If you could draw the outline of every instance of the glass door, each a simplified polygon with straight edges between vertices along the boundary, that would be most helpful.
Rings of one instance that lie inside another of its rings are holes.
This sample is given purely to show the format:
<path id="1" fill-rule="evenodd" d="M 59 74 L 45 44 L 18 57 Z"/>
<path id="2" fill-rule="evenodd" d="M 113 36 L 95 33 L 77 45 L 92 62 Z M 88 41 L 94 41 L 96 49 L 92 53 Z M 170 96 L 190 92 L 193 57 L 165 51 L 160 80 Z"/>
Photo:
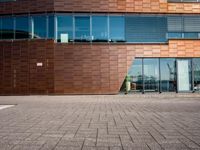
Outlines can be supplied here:
<path id="1" fill-rule="evenodd" d="M 144 91 L 147 92 L 147 91 L 149 92 L 153 92 L 157 91 L 158 93 L 159 89 L 159 59 L 155 58 L 149 59 L 151 58 L 145 58 L 147 59 L 143 59 L 143 63 L 144 75 L 143 74 L 144 82 L 143 80 L 144 84 Z"/>
<path id="2" fill-rule="evenodd" d="M 191 91 L 192 87 L 192 80 L 191 82 L 192 78 L 191 79 L 192 74 L 191 59 L 177 59 L 177 78 L 178 92 L 186 92 Z"/>

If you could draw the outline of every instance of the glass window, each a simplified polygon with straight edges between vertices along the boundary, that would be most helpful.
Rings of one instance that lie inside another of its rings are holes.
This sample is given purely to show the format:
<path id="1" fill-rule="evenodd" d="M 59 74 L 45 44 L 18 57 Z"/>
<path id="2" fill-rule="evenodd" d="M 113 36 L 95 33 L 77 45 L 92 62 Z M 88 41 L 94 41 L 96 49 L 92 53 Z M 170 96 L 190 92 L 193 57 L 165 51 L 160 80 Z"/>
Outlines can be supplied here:
<path id="1" fill-rule="evenodd" d="M 2 39 L 14 39 L 14 18 L 10 17 L 4 17 L 6 18 L 2 18 Z"/>
<path id="2" fill-rule="evenodd" d="M 45 16 L 33 16 L 33 38 L 37 38 L 41 39 L 42 38 L 46 38 L 47 34 L 47 29 L 46 27 L 47 25 L 46 20 L 47 22 L 47 17 Z"/>
<path id="3" fill-rule="evenodd" d="M 54 15 L 49 15 L 48 18 L 48 38 L 53 39 L 55 38 L 54 33 L 55 24 Z"/>
<path id="4" fill-rule="evenodd" d="M 133 65 L 132 63 L 131 67 L 128 72 L 128 76 L 130 77 L 131 81 L 131 90 L 136 91 L 142 91 L 143 89 L 143 83 L 142 68 L 142 59 L 136 59 L 133 61 Z"/>
<path id="5" fill-rule="evenodd" d="M 16 21 L 15 34 L 15 38 L 18 39 L 25 39 L 29 38 L 29 21 L 28 17 L 16 17 Z"/>
<path id="6" fill-rule="evenodd" d="M 198 39 L 198 33 L 184 33 L 184 38 L 187 39 Z"/>
<path id="7" fill-rule="evenodd" d="M 2 39 L 2 18 L 0 18 L 0 39 Z"/>
<path id="8" fill-rule="evenodd" d="M 62 34 L 66 34 L 68 35 L 68 39 L 69 43 L 71 41 L 73 41 L 73 18 L 72 16 L 60 15 L 58 16 L 57 17 L 57 30 L 58 34 L 57 32 L 58 36 L 57 34 L 58 42 L 62 41 L 61 40 L 61 36 Z"/>
<path id="9" fill-rule="evenodd" d="M 76 16 L 75 19 L 75 41 L 78 42 L 85 42 L 90 41 L 91 37 L 90 39 L 90 17 L 86 16 Z"/>
<path id="10" fill-rule="evenodd" d="M 125 42 L 125 21 L 124 16 L 110 16 L 109 19 L 109 41 L 112 42 Z"/>
<path id="11" fill-rule="evenodd" d="M 196 91 L 200 91 L 200 58 L 194 58 L 193 61 L 194 75 L 194 90 Z"/>
<path id="12" fill-rule="evenodd" d="M 168 35 L 168 39 L 181 39 L 182 37 L 182 33 L 179 33 L 171 32 L 166 35 Z"/>
<path id="13" fill-rule="evenodd" d="M 169 92 L 176 91 L 176 86 L 177 88 L 176 83 L 176 62 L 175 58 L 161 58 L 160 60 L 160 64 L 161 82 L 160 80 L 161 86 L 160 84 L 161 88 L 161 91 L 164 92 Z"/>
<path id="14" fill-rule="evenodd" d="M 145 59 L 143 60 L 144 68 L 144 87 L 145 91 L 158 91 L 159 89 L 159 81 L 158 83 L 159 79 L 159 59 Z"/>
<path id="15" fill-rule="evenodd" d="M 107 42 L 108 40 L 108 20 L 107 16 L 93 16 L 92 19 L 92 40 L 95 42 Z"/>

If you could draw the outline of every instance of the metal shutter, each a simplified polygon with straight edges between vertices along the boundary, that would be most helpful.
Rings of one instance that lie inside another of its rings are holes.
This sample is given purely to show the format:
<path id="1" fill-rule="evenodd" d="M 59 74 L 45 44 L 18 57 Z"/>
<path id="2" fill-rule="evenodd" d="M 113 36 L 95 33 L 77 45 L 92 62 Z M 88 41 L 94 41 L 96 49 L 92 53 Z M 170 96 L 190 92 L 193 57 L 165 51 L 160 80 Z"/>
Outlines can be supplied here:
<path id="1" fill-rule="evenodd" d="M 184 17 L 184 32 L 200 32 L 200 17 L 198 16 L 186 16 L 188 17 Z"/>
<path id="2" fill-rule="evenodd" d="M 166 17 L 161 17 L 137 16 L 126 16 L 126 41 L 129 42 L 142 42 L 140 43 L 147 42 L 165 42 L 166 40 L 167 24 Z"/>
<path id="3" fill-rule="evenodd" d="M 182 17 L 180 16 L 177 16 L 173 17 L 168 17 L 167 20 L 168 28 L 168 32 L 182 32 L 183 30 L 183 24 Z"/>

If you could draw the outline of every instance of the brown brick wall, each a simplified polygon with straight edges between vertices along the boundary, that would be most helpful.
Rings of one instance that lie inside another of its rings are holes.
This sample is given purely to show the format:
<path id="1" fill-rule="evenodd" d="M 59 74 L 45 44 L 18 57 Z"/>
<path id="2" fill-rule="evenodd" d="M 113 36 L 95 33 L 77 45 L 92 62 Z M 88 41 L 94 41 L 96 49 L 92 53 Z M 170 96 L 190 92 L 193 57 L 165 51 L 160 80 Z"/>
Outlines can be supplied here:
<path id="1" fill-rule="evenodd" d="M 10 2 L 0 3 L 0 14 L 4 14 L 21 13 L 25 13 L 36 12 L 40 12 L 53 11 L 54 9 L 54 0 L 17 0 L 17 2 Z"/>
<path id="2" fill-rule="evenodd" d="M 0 42 L 0 95 L 9 95 L 13 94 L 17 95 L 32 94 L 44 94 L 53 93 L 54 83 L 53 84 L 54 72 L 53 60 L 54 58 L 54 51 L 53 41 L 35 40 L 37 41 L 24 41 L 6 42 L 4 41 Z M 42 67 L 37 67 L 36 64 L 37 62 L 41 62 L 45 65 Z"/>
<path id="3" fill-rule="evenodd" d="M 57 11 L 76 12 L 131 12 L 129 13 L 133 12 L 140 13 L 138 12 L 147 13 L 200 13 L 200 4 L 198 3 L 167 3 L 167 0 L 17 0 L 19 1 L 15 2 L 0 3 L 0 14 L 24 13 L 37 12 Z"/>
<path id="4" fill-rule="evenodd" d="M 30 41 L 0 42 L 0 95 L 10 95 L 17 94 L 15 95 L 32 94 L 116 94 L 119 90 L 130 66 L 135 57 L 200 57 L 200 40 L 170 40 L 168 44 L 130 44 L 126 45 L 108 44 L 54 44 L 54 42 L 50 40 L 34 40 Z M 37 67 L 36 63 L 41 62 L 45 65 L 42 67 Z"/>

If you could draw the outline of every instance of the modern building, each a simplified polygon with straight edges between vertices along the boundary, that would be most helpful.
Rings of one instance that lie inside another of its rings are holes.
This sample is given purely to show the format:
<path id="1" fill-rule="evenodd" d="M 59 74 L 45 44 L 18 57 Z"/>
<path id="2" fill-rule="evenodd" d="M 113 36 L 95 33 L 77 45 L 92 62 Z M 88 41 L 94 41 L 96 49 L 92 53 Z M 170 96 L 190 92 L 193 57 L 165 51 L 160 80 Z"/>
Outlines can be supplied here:
<path id="1" fill-rule="evenodd" d="M 123 84 L 126 77 L 130 82 L 131 91 L 144 92 L 191 92 L 200 90 L 200 0 L 0 0 L 0 95 L 7 95 L 54 94 L 116 94 L 123 90 Z"/>

